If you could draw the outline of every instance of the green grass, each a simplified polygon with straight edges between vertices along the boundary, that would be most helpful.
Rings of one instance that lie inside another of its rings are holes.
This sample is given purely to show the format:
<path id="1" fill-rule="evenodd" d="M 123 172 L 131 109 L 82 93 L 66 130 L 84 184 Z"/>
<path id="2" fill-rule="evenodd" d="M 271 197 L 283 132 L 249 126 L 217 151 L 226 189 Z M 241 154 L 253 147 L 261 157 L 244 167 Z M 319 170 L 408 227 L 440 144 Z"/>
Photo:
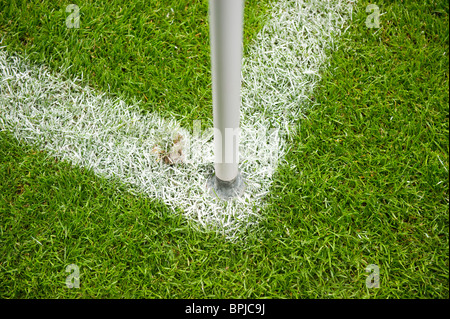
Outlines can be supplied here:
<path id="1" fill-rule="evenodd" d="M 95 88 L 123 98 L 141 100 L 144 110 L 155 112 L 166 118 L 174 118 L 185 127 L 191 128 L 195 119 L 202 120 L 203 126 L 212 128 L 212 107 L 209 42 L 208 0 L 150 0 L 137 0 L 126 2 L 122 0 L 104 1 L 76 1 L 80 11 L 80 29 L 67 29 L 65 20 L 70 15 L 64 11 L 70 1 L 14 1 L 0 1 L 0 40 L 3 36 L 8 50 L 25 54 L 35 63 L 43 63 L 55 69 L 64 69 L 68 77 L 84 75 L 85 83 Z M 265 13 L 273 0 L 246 0 L 245 12 L 244 44 L 248 45 L 265 21 Z"/>
<path id="2" fill-rule="evenodd" d="M 449 298 L 449 199 L 448 156 L 449 112 L 448 108 L 449 52 L 448 2 L 427 0 L 422 2 L 379 1 L 381 30 L 365 27 L 367 1 L 360 1 L 347 33 L 342 37 L 340 49 L 332 54 L 330 63 L 315 94 L 316 104 L 308 110 L 307 119 L 302 120 L 285 165 L 279 167 L 265 212 L 266 220 L 242 242 L 228 243 L 217 234 L 194 232 L 187 222 L 156 201 L 124 192 L 121 186 L 97 177 L 93 173 L 53 159 L 29 146 L 20 144 L 6 132 L 0 132 L 0 297 L 5 298 L 99 298 L 117 297 L 140 298 Z M 7 12 L 3 3 L 0 7 L 0 31 L 8 30 L 6 40 L 10 50 L 28 49 L 29 53 L 56 68 L 74 63 L 73 76 L 82 70 L 97 73 L 89 80 L 102 89 L 102 75 L 111 77 L 111 91 L 136 93 L 142 87 L 129 82 L 125 72 L 104 72 L 100 63 L 91 63 L 82 51 L 79 58 L 70 50 L 61 57 L 40 41 L 60 41 L 34 30 L 38 23 L 24 20 L 27 15 L 13 17 L 16 11 Z M 128 19 L 116 24 L 100 20 L 88 24 L 98 31 L 80 30 L 87 42 L 103 38 L 109 33 L 127 29 Z M 73 263 L 81 267 L 80 289 L 67 289 L 65 267 Z M 380 268 L 380 289 L 367 289 L 365 267 L 376 263 Z M 190 100 L 183 94 L 166 96 L 167 102 L 184 98 L 193 102 L 198 94 L 208 90 L 200 85 L 209 81 L 202 78 L 188 89 L 194 91 Z M 34 45 L 15 42 L 26 28 L 35 33 Z M 135 59 L 126 63 L 129 69 L 151 71 L 147 63 Z M 188 116 L 210 117 L 207 101 Z M 111 71 L 115 66 L 115 55 L 97 52 Z M 175 111 L 168 102 L 152 109 L 150 101 L 147 109 L 168 114 Z M 183 72 L 197 70 L 207 78 L 207 57 L 200 69 L 182 67 Z M 131 44 L 129 51 L 110 46 L 118 55 L 137 54 Z M 177 90 L 183 90 L 187 76 L 182 73 Z M 179 81 L 173 76 L 157 75 L 169 81 Z M 43 22 L 40 28 L 60 28 Z M 178 113 L 177 119 L 187 119 L 188 114 Z M 59 7 L 52 15 L 64 17 Z M 177 66 L 160 62 L 163 68 Z M 26 14 L 37 15 L 40 9 L 36 9 Z M 159 15 L 148 8 L 147 14 Z M 178 53 L 186 58 L 187 50 Z M 152 86 L 156 78 L 145 83 Z"/>

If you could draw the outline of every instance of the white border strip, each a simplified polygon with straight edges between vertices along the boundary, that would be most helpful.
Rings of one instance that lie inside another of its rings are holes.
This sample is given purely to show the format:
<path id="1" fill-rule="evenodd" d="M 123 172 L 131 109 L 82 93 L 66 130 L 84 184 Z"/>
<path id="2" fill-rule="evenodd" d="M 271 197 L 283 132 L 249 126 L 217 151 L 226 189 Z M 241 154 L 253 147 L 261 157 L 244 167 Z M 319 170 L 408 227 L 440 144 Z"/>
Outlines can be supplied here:
<path id="1" fill-rule="evenodd" d="M 210 195 L 206 188 L 207 178 L 213 174 L 213 157 L 212 132 L 201 134 L 195 130 L 192 134 L 173 121 L 160 118 L 154 114 L 142 114 L 138 105 L 126 105 L 123 101 L 114 100 L 87 87 L 78 86 L 77 80 L 62 80 L 61 75 L 53 75 L 44 67 L 35 67 L 19 57 L 8 55 L 6 51 L 0 49 L 0 130 L 12 131 L 17 139 L 38 145 L 52 155 L 93 170 L 97 174 L 110 178 L 119 178 L 134 190 L 162 200 L 172 208 L 182 208 L 186 217 L 197 224 L 199 230 L 205 229 L 223 232 L 229 240 L 236 239 L 245 228 L 259 221 L 264 197 L 268 194 L 274 172 L 287 151 L 286 138 L 280 132 L 291 134 L 293 126 L 301 116 L 302 109 L 310 104 L 309 97 L 320 77 L 319 72 L 327 60 L 325 49 L 336 49 L 334 38 L 340 34 L 342 26 L 352 13 L 352 3 L 343 0 L 323 1 L 286 0 L 275 3 L 269 21 L 258 35 L 247 56 L 243 58 L 241 123 L 240 168 L 248 187 L 243 197 L 227 202 L 222 201 Z M 164 165 L 163 152 L 164 147 L 167 151 L 165 159 L 185 162 L 177 165 Z M 184 152 L 182 157 L 171 156 L 178 148 L 182 148 Z M 179 134 L 183 137 L 183 146 L 180 141 Z"/>

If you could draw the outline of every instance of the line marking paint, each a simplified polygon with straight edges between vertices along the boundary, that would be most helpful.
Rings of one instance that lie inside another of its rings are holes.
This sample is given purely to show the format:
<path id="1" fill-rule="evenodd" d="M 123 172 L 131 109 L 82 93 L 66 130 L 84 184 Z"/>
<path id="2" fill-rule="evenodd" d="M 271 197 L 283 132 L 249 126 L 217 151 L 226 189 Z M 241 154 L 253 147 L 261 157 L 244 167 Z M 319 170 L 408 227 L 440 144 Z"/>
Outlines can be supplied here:
<path id="1" fill-rule="evenodd" d="M 51 73 L 47 68 L 32 66 L 27 60 L 8 53 L 0 47 L 0 130 L 10 130 L 18 140 L 37 145 L 51 155 L 91 169 L 97 174 L 109 178 L 117 178 L 130 186 L 130 190 L 144 193 L 151 197 L 160 199 L 172 208 L 181 207 L 185 217 L 201 230 L 214 230 L 222 233 L 230 240 L 237 239 L 247 226 L 257 224 L 261 219 L 265 196 L 269 193 L 274 173 L 288 151 L 288 139 L 294 132 L 295 124 L 303 117 L 302 110 L 313 103 L 309 98 L 320 77 L 320 69 L 327 64 L 326 49 L 337 49 L 335 37 L 341 34 L 344 23 L 351 17 L 353 2 L 340 0 L 322 1 L 285 0 L 277 2 L 272 8 L 270 18 L 243 59 L 241 121 L 240 168 L 247 184 L 245 196 L 225 202 L 210 195 L 206 187 L 207 178 L 214 173 L 212 132 L 199 132 L 200 123 L 194 123 L 194 132 L 189 132 L 170 119 L 163 119 L 155 114 L 142 114 L 138 105 L 129 105 L 79 85 L 79 79 L 63 80 L 61 75 Z"/>

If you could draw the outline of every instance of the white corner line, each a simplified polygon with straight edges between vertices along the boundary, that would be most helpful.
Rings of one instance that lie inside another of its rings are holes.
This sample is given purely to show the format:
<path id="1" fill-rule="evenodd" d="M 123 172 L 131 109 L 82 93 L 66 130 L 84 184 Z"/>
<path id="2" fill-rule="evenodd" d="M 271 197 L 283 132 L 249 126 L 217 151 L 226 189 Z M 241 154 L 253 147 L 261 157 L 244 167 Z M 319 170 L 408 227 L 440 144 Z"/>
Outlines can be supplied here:
<path id="1" fill-rule="evenodd" d="M 198 229 L 219 231 L 232 240 L 238 238 L 247 226 L 256 224 L 260 221 L 265 196 L 269 193 L 273 175 L 288 150 L 287 138 L 292 132 L 294 124 L 302 117 L 302 110 L 311 103 L 309 99 L 320 77 L 320 70 L 327 62 L 326 49 L 337 48 L 334 37 L 342 32 L 343 24 L 351 17 L 352 3 L 345 0 L 320 1 L 282 0 L 273 5 L 270 18 L 243 59 L 241 105 L 240 169 L 247 185 L 245 194 L 241 197 L 225 202 L 210 195 L 206 187 L 207 178 L 214 173 L 212 134 L 198 131 L 198 123 L 194 123 L 194 132 L 189 132 L 174 121 L 160 118 L 157 114 L 142 114 L 138 105 L 129 105 L 119 100 L 114 100 L 87 87 L 81 87 L 76 80 L 63 80 L 60 74 L 52 74 L 46 67 L 34 67 L 25 59 L 8 53 L 0 47 L 0 129 L 12 132 L 18 140 L 35 144 L 50 154 L 91 169 L 97 174 L 109 178 L 118 178 L 133 190 L 161 200 L 173 209 L 181 208 L 185 217 L 198 225 Z M 180 148 L 185 152 L 181 155 L 176 153 Z M 167 165 L 171 161 L 179 164 Z"/>

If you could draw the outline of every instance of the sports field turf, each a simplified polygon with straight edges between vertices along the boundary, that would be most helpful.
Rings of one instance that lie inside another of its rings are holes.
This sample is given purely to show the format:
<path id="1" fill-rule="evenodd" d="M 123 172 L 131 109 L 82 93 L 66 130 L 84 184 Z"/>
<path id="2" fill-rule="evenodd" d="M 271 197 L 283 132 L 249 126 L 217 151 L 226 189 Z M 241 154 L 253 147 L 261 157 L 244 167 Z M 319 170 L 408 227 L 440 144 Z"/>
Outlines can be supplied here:
<path id="1" fill-rule="evenodd" d="M 122 185 L 96 176 L 92 172 L 52 158 L 32 147 L 18 142 L 6 131 L 0 131 L 0 297 L 5 298 L 415 298 L 449 298 L 449 236 L 448 155 L 449 113 L 448 85 L 449 51 L 448 2 L 427 0 L 417 3 L 410 1 L 380 1 L 380 28 L 367 28 L 366 23 L 368 1 L 358 1 L 347 30 L 339 39 L 339 50 L 330 53 L 331 58 L 313 98 L 315 103 L 306 109 L 286 159 L 277 170 L 261 223 L 250 229 L 242 240 L 231 243 L 218 234 L 198 232 L 184 219 L 156 200 L 127 192 Z M 71 66 L 66 74 L 69 78 L 83 75 L 88 85 L 129 101 L 142 100 L 143 112 L 157 112 L 163 116 L 174 118 L 188 128 L 196 118 L 210 126 L 212 118 L 207 10 L 207 1 L 106 1 L 80 1 L 81 25 L 79 30 L 66 29 L 66 3 L 61 1 L 0 1 L 0 39 L 9 52 L 24 54 L 37 64 L 43 63 L 55 70 Z M 245 50 L 263 26 L 271 1 L 246 1 Z M 79 289 L 68 289 L 65 284 L 68 264 L 77 264 L 81 272 Z M 380 288 L 367 288 L 365 267 L 374 263 L 380 268 Z"/>

